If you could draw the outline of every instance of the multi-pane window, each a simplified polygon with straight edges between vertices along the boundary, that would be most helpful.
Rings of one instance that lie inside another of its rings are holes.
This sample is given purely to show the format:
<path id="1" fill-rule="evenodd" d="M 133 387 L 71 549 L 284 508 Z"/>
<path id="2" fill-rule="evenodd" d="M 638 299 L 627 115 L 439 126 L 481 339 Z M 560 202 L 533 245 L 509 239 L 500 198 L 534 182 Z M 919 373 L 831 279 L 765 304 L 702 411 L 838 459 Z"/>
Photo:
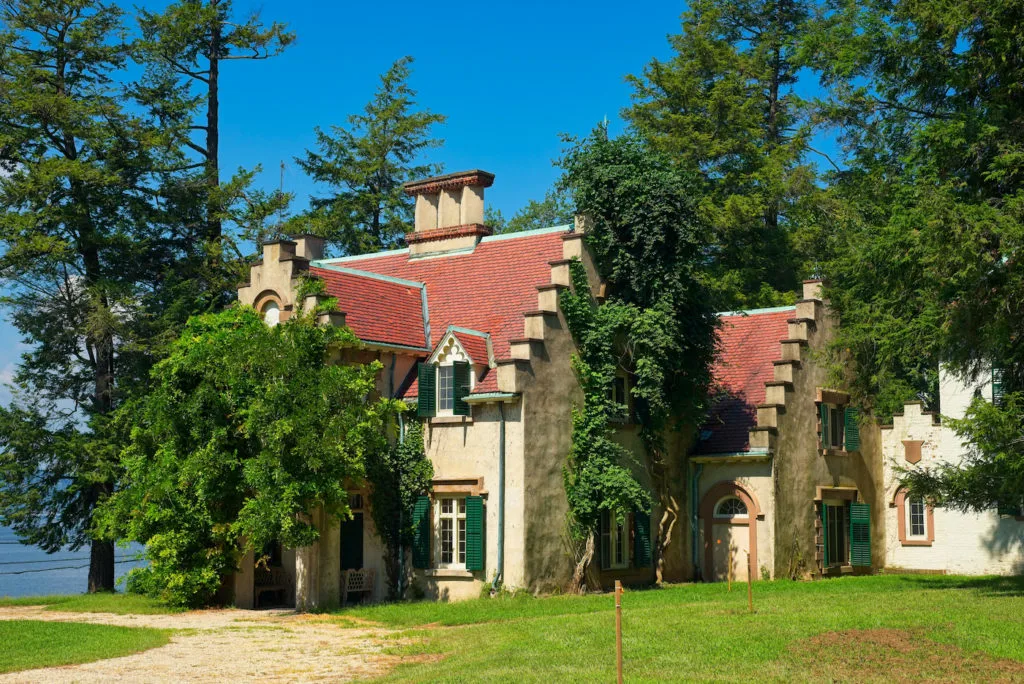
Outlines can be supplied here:
<path id="1" fill-rule="evenodd" d="M 466 500 L 463 496 L 459 498 L 438 498 L 438 524 L 440 551 L 439 562 L 441 566 L 464 566 L 466 562 Z"/>
<path id="2" fill-rule="evenodd" d="M 843 443 L 844 411 L 839 407 L 833 406 L 829 408 L 829 446 L 833 448 L 842 449 Z"/>
<path id="3" fill-rule="evenodd" d="M 748 516 L 747 506 L 739 499 L 732 497 L 722 500 L 717 506 L 715 512 L 715 517 L 720 518 L 743 518 Z"/>
<path id="4" fill-rule="evenodd" d="M 910 499 L 909 506 L 910 530 L 910 536 L 915 537 L 922 537 L 926 535 L 925 512 L 925 502 L 923 498 Z"/>
<path id="5" fill-rule="evenodd" d="M 438 411 L 452 411 L 454 407 L 454 367 L 450 365 L 446 366 L 439 366 L 438 371 L 437 394 L 437 405 Z"/>
<path id="6" fill-rule="evenodd" d="M 615 414 L 611 418 L 616 421 L 625 422 L 629 419 L 629 409 L 626 378 L 622 376 L 616 376 L 613 381 L 612 386 L 609 391 L 609 398 L 615 406 Z"/>

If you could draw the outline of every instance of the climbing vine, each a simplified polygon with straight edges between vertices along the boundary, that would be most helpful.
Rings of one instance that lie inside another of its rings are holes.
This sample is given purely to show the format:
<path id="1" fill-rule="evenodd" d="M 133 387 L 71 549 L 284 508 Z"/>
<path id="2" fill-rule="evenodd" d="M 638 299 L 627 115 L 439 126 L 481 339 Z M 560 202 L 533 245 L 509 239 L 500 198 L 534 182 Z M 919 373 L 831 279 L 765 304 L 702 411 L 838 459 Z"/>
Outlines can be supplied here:
<path id="1" fill-rule="evenodd" d="M 668 431 L 694 428 L 703 415 L 716 343 L 717 315 L 701 269 L 707 255 L 709 231 L 697 211 L 697 185 L 691 177 L 635 136 L 609 139 L 605 130 L 599 129 L 586 139 L 575 141 L 562 160 L 565 186 L 572 190 L 579 213 L 586 216 L 585 240 L 604 285 L 604 298 L 594 299 L 583 262 L 571 263 L 572 288 L 562 292 L 559 301 L 578 349 L 572 364 L 583 391 L 583 402 L 573 411 L 572 442 L 564 473 L 572 538 L 583 546 L 571 588 L 579 590 L 594 553 L 594 540 L 604 510 L 621 517 L 628 511 L 650 512 L 654 500 L 637 476 L 642 470 L 631 452 L 616 442 L 613 420 L 621 409 L 613 402 L 612 389 L 617 374 L 626 373 L 636 423 L 645 450 L 647 471 L 664 514 L 658 524 L 658 580 L 663 576 L 663 554 L 676 528 L 668 482 L 674 459 L 680 464 L 684 453 L 666 448 Z"/>

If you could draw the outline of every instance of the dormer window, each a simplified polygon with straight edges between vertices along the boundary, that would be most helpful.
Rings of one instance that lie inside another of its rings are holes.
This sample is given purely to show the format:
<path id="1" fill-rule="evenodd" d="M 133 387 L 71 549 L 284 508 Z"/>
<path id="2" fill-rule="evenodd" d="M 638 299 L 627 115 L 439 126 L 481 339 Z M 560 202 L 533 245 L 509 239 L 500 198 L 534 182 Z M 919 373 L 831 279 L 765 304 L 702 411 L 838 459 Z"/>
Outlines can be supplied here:
<path id="1" fill-rule="evenodd" d="M 417 414 L 422 417 L 449 416 L 470 416 L 470 408 L 465 399 L 472 389 L 472 378 L 471 363 L 463 361 L 453 361 L 448 363 L 436 364 L 427 362 L 421 363 L 418 372 L 418 397 Z"/>

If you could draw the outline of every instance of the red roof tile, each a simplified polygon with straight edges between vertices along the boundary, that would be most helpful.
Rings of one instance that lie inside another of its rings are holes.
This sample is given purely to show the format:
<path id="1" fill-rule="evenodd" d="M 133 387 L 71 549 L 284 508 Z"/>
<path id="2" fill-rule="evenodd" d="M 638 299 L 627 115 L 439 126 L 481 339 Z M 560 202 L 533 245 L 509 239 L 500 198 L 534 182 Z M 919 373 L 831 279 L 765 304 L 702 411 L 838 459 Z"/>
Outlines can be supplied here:
<path id="1" fill-rule="evenodd" d="M 766 394 L 765 383 L 774 379 L 773 362 L 782 358 L 780 341 L 788 336 L 787 320 L 793 317 L 795 308 L 788 307 L 782 310 L 775 309 L 723 315 L 719 335 L 719 357 L 713 370 L 716 396 L 694 452 L 702 454 L 735 453 L 749 450 L 748 430 L 756 425 L 756 406 L 764 402 Z"/>
<path id="2" fill-rule="evenodd" d="M 422 326 L 412 305 L 413 289 L 401 297 L 404 306 L 394 306 L 389 295 L 374 297 L 349 292 L 344 281 L 325 276 L 331 266 L 374 273 L 425 284 L 432 345 L 438 342 L 448 327 L 453 325 L 491 334 L 495 358 L 503 358 L 509 356 L 509 340 L 522 337 L 524 330 L 523 312 L 537 309 L 537 286 L 550 283 L 550 262 L 562 259 L 562 230 L 511 237 L 485 238 L 469 253 L 411 259 L 407 250 L 376 254 L 324 263 L 325 268 L 310 268 L 310 273 L 324 277 L 329 294 L 339 298 L 339 308 L 346 313 L 346 321 L 361 338 L 371 330 L 379 336 L 373 340 L 407 344 L 419 334 L 418 346 L 422 346 Z M 397 292 L 398 288 L 390 286 L 387 292 Z"/>
<path id="3" fill-rule="evenodd" d="M 489 358 L 486 337 L 461 331 L 457 331 L 454 335 L 474 364 L 480 364 L 484 366 L 489 366 Z"/>
<path id="4" fill-rule="evenodd" d="M 362 340 L 422 348 L 428 346 L 424 329 L 421 287 L 413 283 L 400 283 L 380 278 L 371 273 L 360 273 L 351 269 L 339 270 L 329 267 L 325 268 L 311 267 L 309 273 L 322 279 L 325 283 L 328 294 L 337 298 L 339 310 L 345 313 L 345 323 Z"/>

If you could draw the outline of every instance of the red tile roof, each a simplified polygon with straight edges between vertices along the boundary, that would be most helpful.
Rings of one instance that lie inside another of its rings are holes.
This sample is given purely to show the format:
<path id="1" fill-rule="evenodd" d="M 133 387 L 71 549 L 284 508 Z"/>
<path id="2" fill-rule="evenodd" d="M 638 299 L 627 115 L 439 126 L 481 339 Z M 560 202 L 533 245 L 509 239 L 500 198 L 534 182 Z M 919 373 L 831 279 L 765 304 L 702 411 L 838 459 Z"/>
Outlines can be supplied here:
<path id="1" fill-rule="evenodd" d="M 490 359 L 487 348 L 487 342 L 486 337 L 462 331 L 457 331 L 454 335 L 474 364 L 480 364 L 489 367 Z"/>
<path id="2" fill-rule="evenodd" d="M 362 340 L 432 349 L 451 325 L 490 334 L 494 358 L 499 359 L 509 357 L 509 340 L 523 337 L 524 331 L 524 312 L 536 310 L 538 303 L 537 286 L 551 283 L 551 262 L 562 259 L 563 230 L 483 238 L 472 252 L 411 258 L 408 249 L 320 262 L 310 268 L 310 274 L 323 278 L 329 294 L 339 299 L 339 309 L 346 314 L 346 322 Z M 489 359 L 482 337 L 457 333 L 459 340 L 475 362 L 487 365 Z M 425 345 L 419 287 L 373 278 L 371 273 L 421 284 L 425 287 L 431 340 Z M 475 393 L 497 391 L 497 369 L 489 369 L 478 381 Z M 403 392 L 404 396 L 415 396 L 416 383 L 414 378 Z"/>
<path id="3" fill-rule="evenodd" d="M 339 299 L 338 309 L 345 313 L 345 323 L 361 340 L 420 348 L 428 346 L 424 328 L 422 285 L 410 282 L 403 283 L 382 279 L 374 274 L 348 269 L 310 267 L 309 273 L 322 279 L 329 294 Z"/>
<path id="4" fill-rule="evenodd" d="M 719 335 L 720 356 L 713 370 L 713 375 L 717 394 L 694 452 L 701 454 L 736 453 L 749 450 L 748 430 L 756 425 L 756 406 L 764 402 L 766 394 L 765 383 L 774 379 L 773 362 L 781 359 L 780 341 L 788 336 L 787 320 L 794 316 L 795 306 L 786 308 L 724 314 Z"/>
<path id="5" fill-rule="evenodd" d="M 471 253 L 411 258 L 407 249 L 321 263 L 326 267 L 334 266 L 384 275 L 425 284 L 432 337 L 430 347 L 437 343 L 448 327 L 453 325 L 491 334 L 495 357 L 502 358 L 509 356 L 509 340 L 522 337 L 524 332 L 523 312 L 537 309 L 537 286 L 550 283 L 551 273 L 549 262 L 562 259 L 562 230 L 516 236 L 484 238 Z M 418 324 L 410 319 L 411 311 L 404 309 L 395 310 L 389 303 L 353 298 L 344 289 L 327 280 L 329 294 L 339 298 L 339 309 L 346 313 L 347 322 L 358 309 L 357 318 L 374 318 L 386 341 L 408 338 L 408 328 Z M 310 268 L 311 274 L 322 275 L 329 268 Z M 361 337 L 360 331 L 352 328 Z"/>

